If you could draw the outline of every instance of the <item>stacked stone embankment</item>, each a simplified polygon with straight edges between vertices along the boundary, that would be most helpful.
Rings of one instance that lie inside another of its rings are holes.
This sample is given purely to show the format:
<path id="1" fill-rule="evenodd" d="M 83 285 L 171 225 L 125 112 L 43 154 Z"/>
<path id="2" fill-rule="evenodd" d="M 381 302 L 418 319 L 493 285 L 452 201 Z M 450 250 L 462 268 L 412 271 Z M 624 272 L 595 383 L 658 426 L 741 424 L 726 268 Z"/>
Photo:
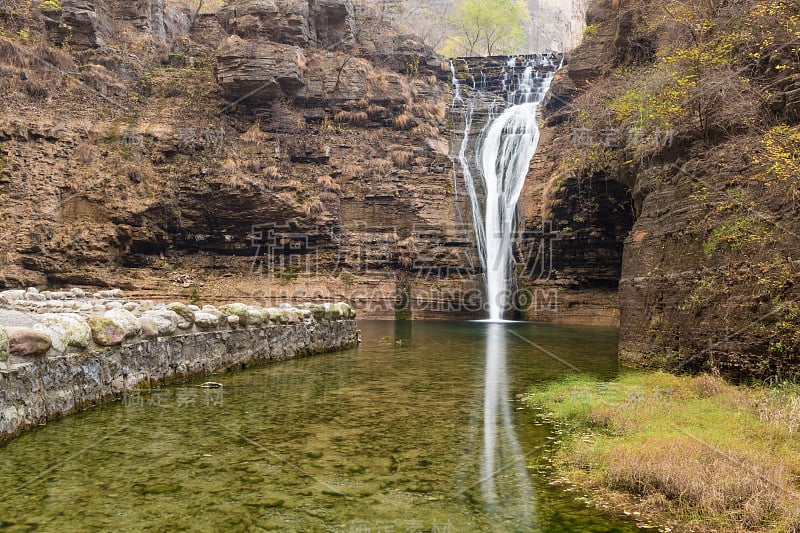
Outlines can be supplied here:
<path id="1" fill-rule="evenodd" d="M 259 363 L 347 348 L 359 342 L 355 314 L 346 303 L 306 304 L 293 307 L 285 304 L 271 308 L 235 303 L 218 307 L 128 300 L 119 289 L 90 293 L 77 288 L 66 291 L 41 292 L 31 289 L 0 292 L 0 440 L 7 439 L 24 429 L 85 408 L 114 400 L 136 389 Z"/>

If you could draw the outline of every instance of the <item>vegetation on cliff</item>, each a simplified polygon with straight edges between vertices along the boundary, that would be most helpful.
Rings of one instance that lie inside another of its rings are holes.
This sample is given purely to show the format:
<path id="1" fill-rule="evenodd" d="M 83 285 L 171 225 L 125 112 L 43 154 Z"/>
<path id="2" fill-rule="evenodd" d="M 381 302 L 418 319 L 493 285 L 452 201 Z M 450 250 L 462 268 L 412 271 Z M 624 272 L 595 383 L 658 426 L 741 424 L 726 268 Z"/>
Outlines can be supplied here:
<path id="1" fill-rule="evenodd" d="M 566 175 L 589 183 L 601 175 L 629 186 L 637 221 L 625 243 L 620 294 L 623 357 L 633 362 L 682 370 L 718 369 L 740 378 L 794 375 L 800 363 L 800 349 L 796 250 L 800 225 L 797 220 L 800 132 L 800 6 L 796 1 L 684 2 L 617 1 L 592 3 L 584 43 L 572 57 L 568 77 L 555 86 L 548 121 L 562 134 L 553 191 Z M 568 226 L 580 230 L 583 213 L 575 212 Z"/>
<path id="2" fill-rule="evenodd" d="M 412 262 L 405 241 L 416 227 L 435 228 L 433 247 L 450 242 L 444 220 L 454 220 L 446 139 L 447 74 L 432 50 L 395 29 L 381 3 L 334 0 L 322 2 L 238 2 L 158 0 L 128 4 L 99 0 L 94 3 L 17 1 L 0 5 L 0 93 L 3 97 L 0 125 L 0 256 L 0 287 L 77 284 L 151 290 L 163 298 L 259 299 L 279 291 L 305 301 L 332 290 L 341 298 L 352 296 L 363 276 L 372 286 L 362 289 L 369 298 L 393 299 L 394 270 Z M 268 242 L 257 242 L 258 227 L 268 225 L 293 235 L 306 234 L 306 247 L 269 256 Z M 424 188 L 413 176 L 426 175 Z"/>

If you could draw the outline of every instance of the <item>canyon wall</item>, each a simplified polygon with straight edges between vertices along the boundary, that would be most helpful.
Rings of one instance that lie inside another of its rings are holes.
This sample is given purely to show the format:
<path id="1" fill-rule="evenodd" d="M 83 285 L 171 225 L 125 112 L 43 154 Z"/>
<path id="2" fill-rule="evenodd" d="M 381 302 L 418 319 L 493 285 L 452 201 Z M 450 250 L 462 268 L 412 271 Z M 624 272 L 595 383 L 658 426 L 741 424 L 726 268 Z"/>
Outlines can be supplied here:
<path id="1" fill-rule="evenodd" d="M 759 2 L 686 4 L 594 1 L 590 4 L 584 43 L 571 54 L 567 69 L 554 81 L 545 114 L 546 129 L 523 198 L 528 228 L 535 231 L 542 221 L 553 221 L 553 276 L 531 282 L 562 287 L 561 312 L 571 300 L 617 307 L 615 288 L 619 280 L 620 356 L 631 364 L 685 371 L 718 371 L 738 379 L 792 379 L 800 367 L 800 341 L 798 325 L 796 235 L 798 231 L 795 200 L 800 150 L 798 91 L 800 64 L 791 47 L 799 31 L 796 2 L 782 3 L 767 11 Z"/>
<path id="2" fill-rule="evenodd" d="M 66 0 L 57 9 L 46 2 L 25 12 L 0 13 L 13 36 L 0 38 L 3 99 L 0 136 L 0 286 L 120 286 L 137 296 L 215 302 L 238 300 L 261 303 L 345 300 L 375 316 L 461 316 L 463 295 L 478 288 L 471 277 L 462 273 L 472 260 L 469 228 L 459 224 L 447 143 L 446 109 L 451 99 L 448 65 L 424 46 L 356 10 L 349 0 L 302 2 L 230 2 L 218 10 L 181 10 L 181 3 L 137 1 L 126 7 L 107 1 L 82 2 Z"/>

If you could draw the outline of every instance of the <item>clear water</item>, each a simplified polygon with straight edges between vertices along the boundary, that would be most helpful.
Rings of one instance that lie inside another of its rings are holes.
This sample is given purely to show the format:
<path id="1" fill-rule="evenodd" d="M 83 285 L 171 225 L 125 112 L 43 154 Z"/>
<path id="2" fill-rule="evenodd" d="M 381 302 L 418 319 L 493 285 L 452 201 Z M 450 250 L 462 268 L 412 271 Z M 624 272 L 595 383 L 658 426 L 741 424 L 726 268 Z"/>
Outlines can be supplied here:
<path id="1" fill-rule="evenodd" d="M 220 391 L 181 386 L 152 391 L 54 422 L 30 432 L 0 447 L 0 529 L 12 531 L 426 531 L 636 532 L 634 523 L 602 514 L 575 499 L 576 494 L 548 484 L 551 479 L 533 466 L 540 462 L 553 431 L 513 399 L 532 385 L 574 372 L 570 365 L 607 379 L 616 375 L 616 330 L 539 326 L 526 323 L 493 324 L 462 322 L 362 322 L 363 343 L 359 349 L 214 376 L 226 386 Z M 484 438 L 486 351 L 503 347 L 505 384 L 497 388 L 510 417 L 497 415 L 497 454 L 489 485 L 498 497 L 487 502 L 487 481 L 481 473 Z M 541 347 L 564 361 L 546 355 Z"/>

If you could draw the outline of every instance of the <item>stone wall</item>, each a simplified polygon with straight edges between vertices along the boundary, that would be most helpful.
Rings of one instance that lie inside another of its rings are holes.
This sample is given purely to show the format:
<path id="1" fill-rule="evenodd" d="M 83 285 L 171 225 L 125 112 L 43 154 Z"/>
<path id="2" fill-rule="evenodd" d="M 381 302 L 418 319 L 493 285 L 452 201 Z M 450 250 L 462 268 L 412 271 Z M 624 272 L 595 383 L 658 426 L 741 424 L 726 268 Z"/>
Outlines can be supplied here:
<path id="1" fill-rule="evenodd" d="M 351 308 L 345 303 L 269 308 L 239 304 L 200 308 L 179 303 L 161 304 L 127 301 L 119 291 L 104 291 L 90 296 L 76 289 L 67 292 L 8 291 L 0 295 L 0 342 L 0 440 L 5 440 L 25 429 L 80 410 L 114 400 L 135 389 L 265 362 L 348 348 L 358 343 L 358 331 Z"/>

